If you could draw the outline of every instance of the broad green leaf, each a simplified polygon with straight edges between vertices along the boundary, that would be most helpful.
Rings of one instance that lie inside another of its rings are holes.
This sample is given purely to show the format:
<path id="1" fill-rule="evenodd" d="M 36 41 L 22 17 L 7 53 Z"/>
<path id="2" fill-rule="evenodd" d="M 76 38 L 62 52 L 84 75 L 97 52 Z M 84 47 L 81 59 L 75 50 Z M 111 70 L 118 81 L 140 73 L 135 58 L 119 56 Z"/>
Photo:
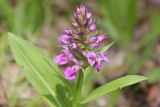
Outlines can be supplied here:
<path id="1" fill-rule="evenodd" d="M 64 78 L 61 71 L 58 70 L 58 68 L 50 58 L 43 53 L 40 49 L 36 47 L 32 44 L 18 37 L 11 33 L 8 33 L 9 42 L 13 53 L 15 57 L 17 63 L 23 70 L 23 72 L 28 79 L 32 84 L 38 91 L 40 94 L 44 96 L 55 105 L 58 107 L 71 107 L 72 103 L 72 100 L 74 96 L 74 90 L 72 85 L 65 79 Z"/>
<path id="2" fill-rule="evenodd" d="M 116 90 L 111 93 L 108 93 L 109 98 L 109 102 L 108 107 L 115 107 L 118 101 L 121 94 L 121 91 L 120 90 Z"/>
<path id="3" fill-rule="evenodd" d="M 98 97 L 99 97 L 107 93 L 114 91 L 118 89 L 120 89 L 129 85 L 135 84 L 136 83 L 147 79 L 147 78 L 143 76 L 133 75 L 128 75 L 126 76 L 125 76 L 110 82 L 109 83 L 102 86 L 96 89 L 87 96 L 87 97 L 83 99 L 81 103 L 86 103 L 95 99 Z"/>

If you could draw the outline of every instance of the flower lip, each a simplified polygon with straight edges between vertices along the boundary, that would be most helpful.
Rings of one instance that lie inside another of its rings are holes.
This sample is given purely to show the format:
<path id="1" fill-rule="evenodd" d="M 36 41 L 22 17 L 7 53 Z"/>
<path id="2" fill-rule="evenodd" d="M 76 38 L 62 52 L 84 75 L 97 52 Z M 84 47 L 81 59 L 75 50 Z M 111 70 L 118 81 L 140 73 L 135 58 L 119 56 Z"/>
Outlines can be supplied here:
<path id="1" fill-rule="evenodd" d="M 60 55 L 56 56 L 56 63 L 58 63 L 60 65 L 64 65 L 68 63 L 68 58 L 63 54 L 58 54 Z"/>
<path id="2" fill-rule="evenodd" d="M 80 66 L 76 65 L 71 66 L 73 67 L 67 67 L 64 72 L 65 78 L 69 80 L 72 80 L 76 78 L 76 72 L 80 70 Z"/>
<path id="3" fill-rule="evenodd" d="M 106 53 L 101 54 L 103 53 L 99 54 L 97 59 L 96 62 L 96 70 L 99 72 L 101 69 L 102 62 L 109 62 L 109 61 L 108 57 Z"/>
<path id="4" fill-rule="evenodd" d="M 88 52 L 90 53 L 86 53 L 85 56 L 87 57 L 88 61 L 88 62 L 92 67 L 96 62 L 97 57 L 96 54 L 93 52 Z"/>
<path id="5" fill-rule="evenodd" d="M 64 72 L 65 78 L 69 80 L 74 80 L 76 77 L 76 72 L 71 68 L 73 67 L 67 67 Z"/>

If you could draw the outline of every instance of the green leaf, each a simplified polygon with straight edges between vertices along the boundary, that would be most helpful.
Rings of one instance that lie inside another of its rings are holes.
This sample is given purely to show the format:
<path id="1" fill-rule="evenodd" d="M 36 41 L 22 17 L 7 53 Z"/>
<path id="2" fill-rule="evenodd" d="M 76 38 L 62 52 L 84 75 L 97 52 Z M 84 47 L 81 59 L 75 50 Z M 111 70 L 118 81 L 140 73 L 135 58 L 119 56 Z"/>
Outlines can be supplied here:
<path id="1" fill-rule="evenodd" d="M 160 13 L 158 12 L 154 13 L 153 13 L 150 20 L 151 26 L 150 24 L 149 33 L 148 31 L 147 36 L 146 34 L 142 40 L 141 39 L 140 47 L 142 47 L 142 48 L 147 46 L 148 49 L 148 45 L 149 47 L 152 43 L 153 45 L 157 42 L 155 41 L 158 41 L 159 36 L 160 32 L 159 27 L 160 29 L 160 19 L 159 21 L 160 17 Z"/>
<path id="2" fill-rule="evenodd" d="M 101 0 L 97 2 L 99 5 L 100 10 L 101 14 L 105 17 L 103 17 L 100 23 L 102 27 L 106 30 L 112 39 L 113 39 L 123 48 L 128 48 L 130 42 L 134 31 L 135 26 L 137 22 L 137 15 L 138 17 L 137 7 L 138 5 L 137 0 L 119 0 L 121 1 L 113 0 Z"/>
<path id="3" fill-rule="evenodd" d="M 108 45 L 103 47 L 100 51 L 102 53 L 106 52 L 115 42 L 113 42 Z"/>
<path id="4" fill-rule="evenodd" d="M 109 102 L 108 107 L 115 107 L 119 99 L 121 92 L 120 90 L 116 90 L 111 93 L 108 93 L 109 98 Z"/>
<path id="5" fill-rule="evenodd" d="M 41 30 L 38 28 L 41 28 L 43 23 L 44 23 L 44 18 L 45 14 L 43 4 L 44 6 L 44 1 L 42 0 L 33 0 L 35 1 L 29 0 L 24 0 L 19 2 L 18 1 L 16 8 L 15 19 L 15 23 L 16 23 L 14 27 L 16 33 L 20 34 L 29 33 L 27 32 L 36 33 L 34 32 Z M 31 8 L 28 8 L 29 7 Z"/>
<path id="6" fill-rule="evenodd" d="M 49 57 L 44 54 L 40 49 L 36 47 L 32 44 L 18 37 L 11 33 L 8 33 L 9 42 L 13 53 L 15 57 L 17 63 L 23 70 L 23 72 L 28 79 L 32 84 L 38 91 L 40 94 L 44 96 L 55 105 L 58 107 L 71 107 L 73 96 L 74 98 L 74 89 L 72 85 L 65 79 L 64 78 L 61 71 L 58 70 L 58 68 Z"/>
<path id="7" fill-rule="evenodd" d="M 0 6 L 1 14 L 3 14 L 5 18 L 7 26 L 8 25 L 11 31 L 12 29 L 13 31 L 12 27 L 13 29 L 14 21 L 14 17 L 15 19 L 13 12 L 14 14 L 14 12 L 11 5 L 9 4 L 11 3 L 7 0 L 0 0 Z"/>
<path id="8" fill-rule="evenodd" d="M 81 103 L 86 103 L 95 99 L 98 97 L 99 97 L 107 93 L 114 91 L 118 89 L 120 89 L 129 85 L 131 85 L 147 79 L 147 78 L 143 76 L 133 75 L 129 75 L 125 76 L 110 82 L 109 83 L 102 86 L 96 89 L 92 92 L 84 99 L 83 99 Z"/>

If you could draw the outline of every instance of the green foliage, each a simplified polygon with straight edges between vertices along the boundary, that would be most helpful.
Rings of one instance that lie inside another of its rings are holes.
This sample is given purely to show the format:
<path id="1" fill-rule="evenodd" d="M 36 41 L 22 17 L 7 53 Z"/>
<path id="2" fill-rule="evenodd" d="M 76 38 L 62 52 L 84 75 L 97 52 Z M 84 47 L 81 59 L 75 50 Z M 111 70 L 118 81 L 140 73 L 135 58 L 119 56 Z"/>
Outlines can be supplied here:
<path id="1" fill-rule="evenodd" d="M 149 28 L 149 31 L 142 40 L 140 46 L 140 47 L 144 47 L 147 46 L 152 47 L 152 43 L 154 45 L 158 39 L 159 38 L 160 30 L 159 31 L 160 23 L 160 19 L 159 21 L 160 17 L 160 13 L 158 12 L 154 13 L 153 13 L 150 19 L 150 22 L 151 24 Z"/>
<path id="2" fill-rule="evenodd" d="M 100 20 L 98 21 L 100 25 L 116 43 L 118 47 L 118 50 L 125 50 L 125 54 L 127 58 L 123 59 L 123 62 L 128 64 L 129 66 L 127 74 L 137 74 L 143 69 L 145 64 L 147 60 L 153 57 L 156 58 L 155 53 L 155 45 L 159 39 L 160 29 L 160 16 L 159 11 L 155 12 L 154 9 L 147 8 L 147 12 L 145 9 L 145 15 L 139 14 L 138 5 L 138 0 L 103 0 L 91 1 L 92 3 L 90 5 L 90 1 L 80 0 L 69 0 L 64 2 L 68 5 L 61 6 L 64 0 L 60 1 L 48 0 L 0 0 L 0 62 L 0 79 L 3 79 L 1 73 L 8 67 L 10 67 L 10 64 L 14 64 L 13 60 L 10 54 L 7 38 L 4 32 L 13 32 L 19 35 L 16 36 L 23 36 L 26 38 L 33 40 L 33 36 L 36 35 L 38 36 L 41 31 L 43 36 L 48 37 L 50 42 L 47 41 L 47 47 L 51 48 L 51 55 L 57 52 L 52 49 L 57 50 L 57 48 L 53 48 L 53 46 L 56 47 L 54 40 L 57 36 L 53 36 L 53 33 L 57 34 L 58 31 L 50 30 L 56 27 L 56 29 L 62 26 L 59 24 L 64 24 L 63 19 L 65 22 L 63 15 L 66 11 L 71 12 L 78 4 L 83 3 L 91 7 L 91 11 L 100 16 Z M 44 97 L 51 102 L 53 106 L 72 106 L 68 103 L 73 103 L 75 96 L 76 89 L 69 82 L 65 80 L 63 76 L 52 60 L 45 55 L 38 49 L 29 43 L 17 37 L 12 36 L 8 38 L 10 38 L 10 42 L 16 60 L 23 70 L 23 73 L 27 76 L 29 80 Z M 83 96 L 87 97 L 88 93 L 92 90 L 94 81 L 95 82 L 93 68 L 88 68 L 86 70 L 82 92 Z M 144 21 L 144 17 L 147 24 L 149 21 L 149 28 L 145 35 L 140 35 L 141 39 L 133 43 L 132 40 L 134 33 L 135 29 L 142 23 L 138 23 Z M 159 67 L 149 70 L 149 74 L 145 74 L 149 77 L 149 83 L 152 84 L 159 82 Z M 6 100 L 8 100 L 9 106 L 15 106 L 22 100 L 20 99 L 17 100 L 15 94 Z M 108 106 L 114 106 L 114 104 L 118 98 L 116 91 L 111 93 L 111 97 L 113 99 Z M 106 51 L 114 44 L 112 43 L 107 46 L 102 48 L 102 52 Z M 27 106 L 35 106 L 33 100 L 33 105 L 31 101 Z M 15 93 L 9 88 L 8 93 Z M 102 76 L 106 73 L 104 72 L 100 74 Z M 92 9 L 95 5 L 96 9 Z M 42 31 L 42 27 L 44 28 L 44 32 Z M 61 96 L 65 97 L 62 100 Z M 60 20 L 62 23 L 57 22 Z M 70 100 L 64 100 L 65 98 Z M 115 52 L 117 50 L 112 50 Z M 42 25 L 45 23 L 45 26 Z M 131 47 L 134 45 L 135 47 Z M 37 101 L 38 104 L 38 98 Z"/>
<path id="3" fill-rule="evenodd" d="M 160 77 L 159 79 L 160 75 L 160 68 L 156 68 L 152 70 L 147 74 L 148 79 L 149 77 L 148 82 L 150 83 L 154 83 L 160 81 Z"/>
<path id="4" fill-rule="evenodd" d="M 55 106 L 60 107 L 71 107 L 73 98 L 74 98 L 74 87 L 65 79 L 64 78 L 61 72 L 59 71 L 57 67 L 50 58 L 49 58 L 39 49 L 30 43 L 18 37 L 11 33 L 8 33 L 9 40 L 10 44 L 12 50 L 18 65 L 22 68 L 23 72 L 27 77 L 28 79 L 39 92 L 42 95 L 52 102 Z"/>
<path id="5" fill-rule="evenodd" d="M 159 37 L 160 31 L 159 29 L 160 25 L 160 19 L 159 21 L 160 17 L 159 12 L 158 13 L 156 12 L 155 14 L 154 12 L 150 18 L 150 24 L 152 25 L 150 25 L 148 33 L 145 35 L 144 36 L 140 42 L 139 41 L 140 46 L 139 44 L 139 49 L 141 49 L 142 53 L 141 51 L 141 55 L 137 56 L 136 57 L 135 53 L 128 52 L 128 60 L 130 65 L 130 69 L 129 74 L 137 74 L 141 68 L 142 68 L 146 61 L 148 59 L 154 55 L 154 52 L 153 52 L 155 48 L 154 48 L 156 44 L 156 40 L 157 42 Z"/>
<path id="6" fill-rule="evenodd" d="M 45 105 L 43 98 L 41 97 L 34 97 L 31 101 L 27 102 L 26 106 L 24 107 L 44 107 L 45 106 L 44 103 Z M 51 105 L 51 107 L 52 107 L 52 106 Z"/>
<path id="7" fill-rule="evenodd" d="M 16 6 L 13 10 L 13 8 L 10 4 L 9 0 L 0 0 L 0 9 L 2 12 L 3 20 L 7 23 L 9 30 L 10 31 L 14 32 L 20 35 L 25 34 L 35 33 L 38 32 L 42 25 L 44 21 L 45 15 L 44 13 L 43 0 L 24 0 L 17 2 Z"/>
<path id="8" fill-rule="evenodd" d="M 32 32 L 34 33 L 41 28 L 42 23 L 43 25 L 44 19 L 44 15 L 43 0 L 33 0 L 35 1 L 29 0 L 25 0 L 20 2 L 19 2 L 16 8 L 15 21 L 15 32 L 19 34 L 28 33 L 32 33 Z"/>
<path id="9" fill-rule="evenodd" d="M 109 102 L 108 107 L 115 107 L 119 99 L 120 94 L 120 90 L 117 90 L 113 91 L 113 92 L 108 94 L 109 96 L 109 100 L 110 104 Z"/>
<path id="10" fill-rule="evenodd" d="M 143 76 L 133 75 L 128 75 L 126 76 L 125 76 L 110 82 L 96 89 L 92 92 L 84 99 L 83 98 L 82 103 L 86 103 L 95 99 L 98 97 L 99 97 L 110 92 L 117 90 L 117 89 L 121 89 L 129 85 L 135 84 L 136 83 L 147 79 L 147 78 Z"/>
<path id="11" fill-rule="evenodd" d="M 115 42 L 114 42 L 110 43 L 110 44 L 105 46 L 101 48 L 100 52 L 103 53 L 107 51 Z"/>
<path id="12" fill-rule="evenodd" d="M 98 1 L 100 7 L 99 7 L 102 12 L 101 15 L 102 13 L 104 17 L 101 22 L 103 23 L 100 23 L 102 26 L 109 34 L 113 39 L 119 43 L 119 45 L 125 48 L 128 48 L 128 45 L 132 37 L 135 25 L 137 22 L 137 12 L 138 14 L 137 7 L 137 0 L 102 0 Z"/>
<path id="13" fill-rule="evenodd" d="M 14 21 L 14 13 L 12 8 L 8 1 L 10 0 L 0 0 L 0 9 L 4 16 L 4 19 L 7 19 L 5 20 L 9 23 L 7 23 L 10 29 L 12 29 L 12 27 L 14 24 L 13 19 Z"/>

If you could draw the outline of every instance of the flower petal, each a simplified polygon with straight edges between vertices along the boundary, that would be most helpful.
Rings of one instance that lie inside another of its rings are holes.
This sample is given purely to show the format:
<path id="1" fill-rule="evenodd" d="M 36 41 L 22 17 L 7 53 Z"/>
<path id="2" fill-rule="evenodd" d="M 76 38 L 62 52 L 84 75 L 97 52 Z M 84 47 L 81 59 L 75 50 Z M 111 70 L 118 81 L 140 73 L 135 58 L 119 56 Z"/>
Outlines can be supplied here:
<path id="1" fill-rule="evenodd" d="M 62 54 L 58 54 L 60 55 L 56 56 L 56 63 L 60 65 L 64 65 L 68 63 L 68 57 L 67 59 L 66 55 Z"/>
<path id="2" fill-rule="evenodd" d="M 64 44 L 69 44 L 70 43 L 70 39 L 71 39 L 68 35 L 64 34 L 65 35 L 62 35 L 58 38 L 61 43 Z"/>
<path id="3" fill-rule="evenodd" d="M 65 78 L 69 80 L 74 80 L 76 77 L 76 72 L 71 68 L 73 67 L 67 67 L 64 72 Z"/>
<path id="4" fill-rule="evenodd" d="M 96 26 L 97 25 L 93 24 L 89 27 L 90 31 L 92 31 L 96 30 Z"/>

